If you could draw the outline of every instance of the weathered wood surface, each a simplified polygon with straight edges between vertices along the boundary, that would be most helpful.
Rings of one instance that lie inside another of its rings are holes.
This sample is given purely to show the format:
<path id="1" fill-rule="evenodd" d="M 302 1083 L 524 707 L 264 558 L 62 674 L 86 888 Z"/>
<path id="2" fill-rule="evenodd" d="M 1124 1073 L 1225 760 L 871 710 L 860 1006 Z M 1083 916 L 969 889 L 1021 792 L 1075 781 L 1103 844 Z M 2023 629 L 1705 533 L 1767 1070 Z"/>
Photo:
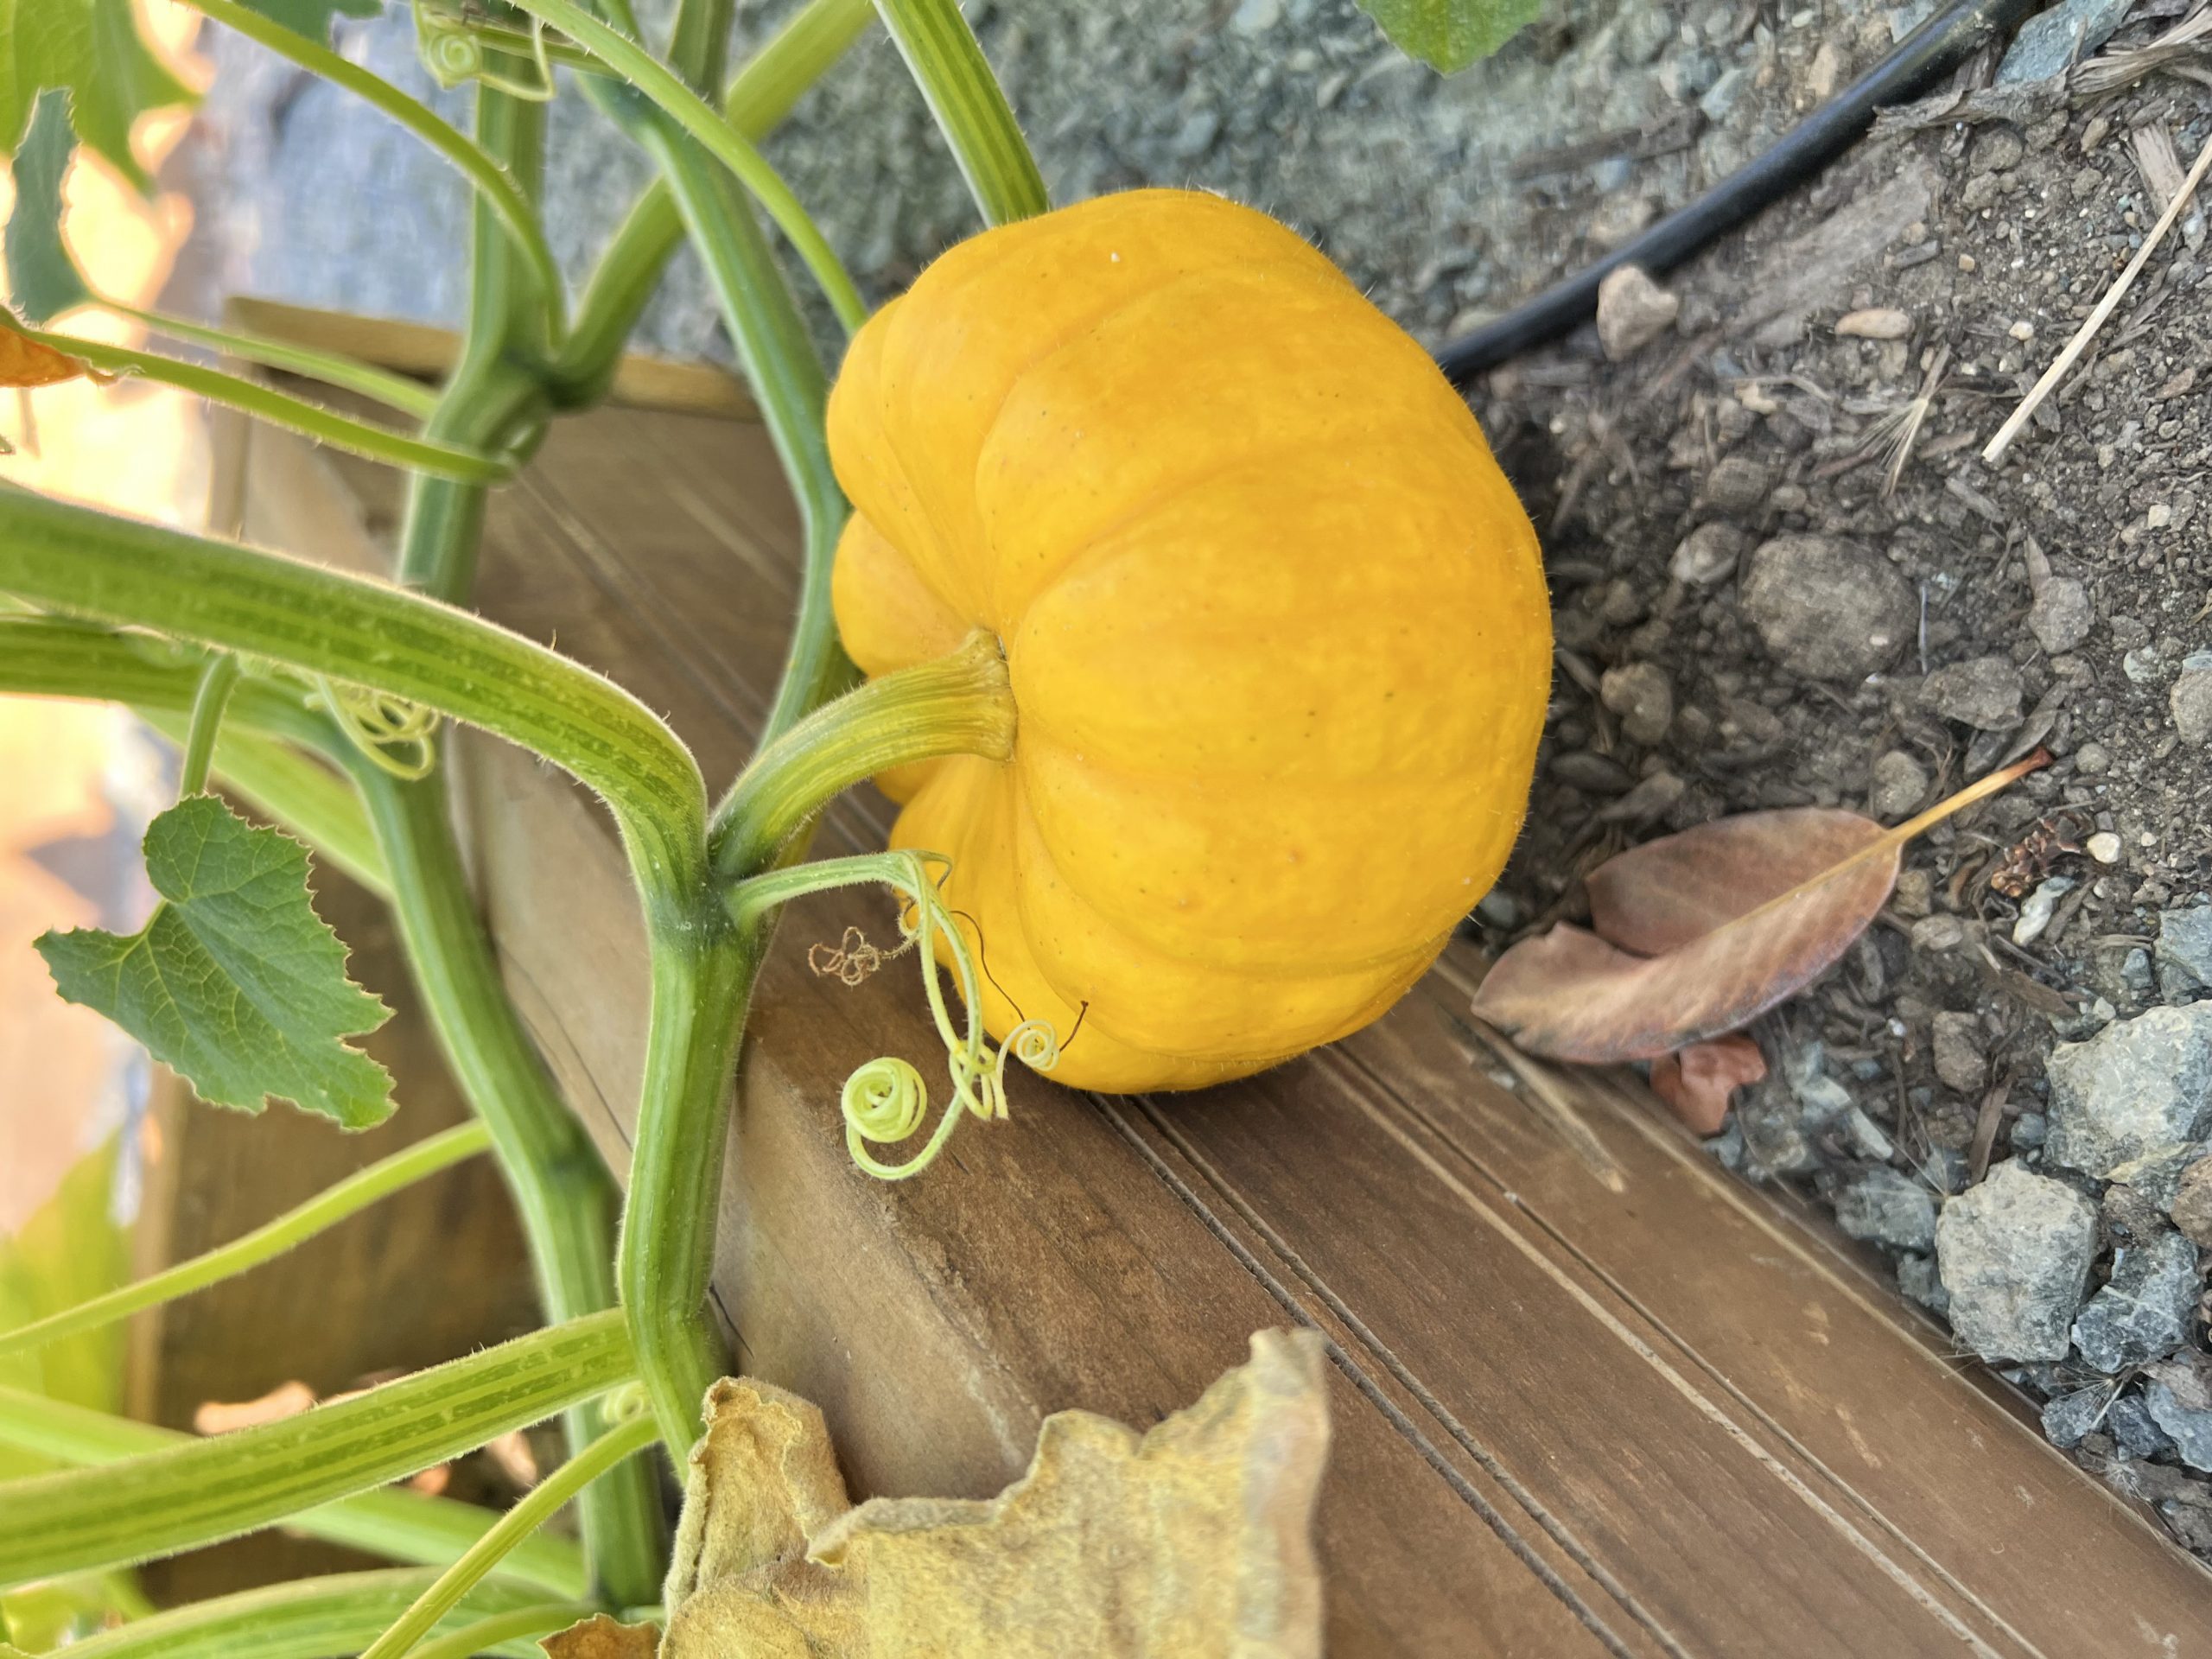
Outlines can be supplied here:
<path id="1" fill-rule="evenodd" d="M 935 1065 L 910 963 L 853 989 L 808 973 L 804 946 L 856 924 L 887 939 L 891 904 L 861 893 L 794 906 L 758 999 L 736 1104 L 715 1287 L 742 1367 L 821 1402 L 856 1487 L 870 1493 L 988 1493 L 1020 1469 L 1045 1413 L 1077 1405 L 1145 1425 L 1194 1397 L 1263 1324 L 1310 1323 L 1331 1338 L 1336 1442 L 1320 1517 L 1333 1654 L 1591 1656 L 2171 1655 L 2212 1651 L 2212 1576 L 2044 1443 L 2002 1385 L 1961 1359 L 1847 1245 L 1802 1213 L 1735 1184 L 1621 1078 L 1588 1078 L 1581 1108 L 1625 1180 L 1617 1194 L 1478 1066 L 1461 1015 L 1476 958 L 1460 948 L 1379 1025 L 1338 1046 L 1244 1084 L 1186 1096 L 1090 1098 L 1019 1077 L 1009 1123 L 966 1126 L 926 1179 L 889 1188 L 848 1165 L 835 1098 L 852 1067 L 887 1052 Z M 793 518 L 763 435 L 746 423 L 631 409 L 563 426 L 492 514 L 481 589 L 488 612 L 610 672 L 670 717 L 717 783 L 741 766 L 771 690 L 792 596 Z M 620 1169 L 634 1114 L 645 1000 L 642 940 L 609 824 L 594 804 L 529 758 L 488 741 L 459 751 L 485 899 L 518 1000 L 594 1137 Z M 297 551 L 359 561 L 391 512 L 390 480 L 260 435 Z M 889 808 L 863 791 L 825 815 L 819 851 L 880 845 Z"/>

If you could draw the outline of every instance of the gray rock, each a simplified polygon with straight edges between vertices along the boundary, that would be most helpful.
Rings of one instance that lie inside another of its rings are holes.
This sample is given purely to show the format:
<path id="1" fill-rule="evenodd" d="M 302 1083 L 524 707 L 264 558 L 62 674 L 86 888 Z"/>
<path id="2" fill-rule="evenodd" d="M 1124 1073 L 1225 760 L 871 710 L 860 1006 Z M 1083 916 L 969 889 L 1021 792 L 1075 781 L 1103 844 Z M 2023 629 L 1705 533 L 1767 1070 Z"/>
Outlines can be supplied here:
<path id="1" fill-rule="evenodd" d="M 2177 1183 L 2176 1195 L 2168 1206 L 2168 1216 L 2183 1234 L 2204 1248 L 2212 1248 L 2212 1160 L 2202 1160 L 2185 1168 Z"/>
<path id="2" fill-rule="evenodd" d="M 2027 1149 L 2039 1148 L 2044 1144 L 2048 1132 L 2048 1119 L 2042 1112 L 2023 1112 L 2013 1122 L 2010 1137 L 2011 1145 L 2016 1148 Z"/>
<path id="3" fill-rule="evenodd" d="M 1895 1169 L 1879 1166 L 1864 1172 L 1843 1186 L 1836 1197 L 1835 1213 L 1838 1224 L 1848 1236 L 1909 1251 L 1927 1251 L 1935 1243 L 1936 1213 L 1931 1193 Z"/>
<path id="4" fill-rule="evenodd" d="M 2186 1142 L 2159 1148 L 2113 1167 L 2107 1178 L 2116 1184 L 2124 1185 L 2161 1214 L 2171 1210 L 2178 1198 L 2185 1175 L 2195 1166 L 2212 1154 L 2212 1147 L 2202 1142 Z"/>
<path id="5" fill-rule="evenodd" d="M 2010 932 L 2014 944 L 2024 946 L 2040 938 L 2052 922 L 2059 899 L 2075 887 L 2076 881 L 2071 877 L 2056 875 L 2045 877 L 2022 903 L 2021 909 Z"/>
<path id="6" fill-rule="evenodd" d="M 2186 991 L 2212 988 L 2212 905 L 2164 911 L 2155 948 L 2162 984 L 2171 982 L 2176 988 Z"/>
<path id="7" fill-rule="evenodd" d="M 2131 1020 L 2114 1022 L 2087 1042 L 2059 1046 L 2050 1061 L 2050 1131 L 2044 1153 L 2056 1164 L 2103 1177 L 2120 1164 L 2180 1142 L 2202 1139 L 2212 1126 L 2212 1003 L 2179 1008 L 2153 1008 Z"/>
<path id="8" fill-rule="evenodd" d="M 1681 308 L 1681 297 L 1656 284 L 1639 266 L 1624 264 L 1609 274 L 1599 285 L 1596 322 L 1602 347 L 1609 359 L 1618 361 L 1632 355 L 1662 334 L 1674 324 Z"/>
<path id="9" fill-rule="evenodd" d="M 2212 1471 L 2212 1387 L 2208 1387 L 2204 1357 L 2167 1362 L 2150 1368 L 2150 1381 L 2144 1397 L 2148 1414 L 2157 1427 L 2172 1440 L 2181 1460 L 2199 1470 Z"/>
<path id="10" fill-rule="evenodd" d="M 2045 1404 L 2041 1414 L 2042 1428 L 2051 1443 L 2068 1449 L 2079 1444 L 2105 1414 L 2111 1395 L 2108 1387 L 2093 1386 L 2053 1395 Z"/>
<path id="11" fill-rule="evenodd" d="M 2168 695 L 2173 723 L 2183 741 L 2196 747 L 2212 741 L 2212 666 L 2189 666 L 2177 677 Z"/>
<path id="12" fill-rule="evenodd" d="M 1950 1302 L 1948 1293 L 1944 1287 L 1933 1257 L 1910 1253 L 1898 1259 L 1897 1274 L 1899 1287 L 1907 1297 L 1941 1316 L 1948 1316 Z"/>
<path id="13" fill-rule="evenodd" d="M 2068 1353 L 2071 1323 L 2086 1287 L 2096 1243 L 2096 1213 L 2085 1198 L 2064 1184 L 2034 1173 L 2015 1160 L 1997 1165 L 1981 1184 L 1947 1203 L 1936 1225 L 1936 1255 L 1942 1281 L 1951 1299 L 1949 1316 L 1959 1339 L 1986 1360 L 2058 1360 Z"/>
<path id="14" fill-rule="evenodd" d="M 1767 467 L 1745 455 L 1724 456 L 1706 476 L 1699 491 L 1700 499 L 1727 514 L 1752 514 L 1764 510 L 1775 480 Z"/>
<path id="15" fill-rule="evenodd" d="M 1693 587 L 1707 588 L 1719 585 L 1735 573 L 1746 537 L 1735 525 L 1717 519 L 1697 526 L 1676 548 L 1670 561 L 1669 572 L 1674 578 Z"/>
<path id="16" fill-rule="evenodd" d="M 1929 772 L 1910 754 L 1901 750 L 1891 750 L 1878 756 L 1873 764 L 1869 804 L 1875 817 L 1885 820 L 1899 819 L 1915 810 L 1926 797 L 1929 785 Z"/>
<path id="17" fill-rule="evenodd" d="M 1920 702 L 1948 718 L 1986 730 L 2005 730 L 2018 722 L 2024 689 L 2019 672 L 2007 658 L 1991 656 L 1947 664 L 1930 672 L 1920 690 Z"/>
<path id="18" fill-rule="evenodd" d="M 1745 1147 L 1744 1173 L 1754 1180 L 1808 1174 L 1820 1167 L 1820 1159 L 1801 1121 L 1802 1110 L 1786 1086 L 1772 1076 L 1738 1095 L 1736 1121 L 1742 1130 Z"/>
<path id="19" fill-rule="evenodd" d="M 2075 649 L 2088 637 L 2094 617 L 2084 583 L 2071 578 L 2053 577 L 2046 580 L 2037 592 L 2027 619 L 2030 630 L 2047 654 L 2056 656 Z"/>
<path id="20" fill-rule="evenodd" d="M 2175 1441 L 2156 1423 L 2141 1395 L 2128 1393 L 2113 1401 L 2107 1414 L 2106 1425 L 2119 1445 L 2131 1455 L 2140 1459 L 2169 1456 L 2175 1452 Z"/>
<path id="21" fill-rule="evenodd" d="M 1979 1018 L 1971 1013 L 1943 1012 L 1933 1016 L 1931 1044 L 1933 1064 L 1939 1078 L 1948 1087 L 1964 1094 L 1977 1095 L 1987 1085 L 1988 1070 Z"/>
<path id="22" fill-rule="evenodd" d="M 1849 542 L 1831 537 L 1801 535 L 1770 539 L 1751 553 L 1741 596 L 1742 608 L 1770 652 L 1790 671 L 1808 678 L 1856 681 L 1890 665 L 1915 632 L 1918 608 L 1912 588 L 1886 561 Z"/>
<path id="23" fill-rule="evenodd" d="M 2075 1344 L 2089 1364 L 2108 1374 L 2161 1359 L 2189 1340 L 2201 1287 L 2196 1245 L 2171 1230 L 2116 1253 L 2110 1281 L 2082 1307 L 2073 1328 Z"/>
<path id="24" fill-rule="evenodd" d="M 2061 3 L 2032 18 L 2021 27 L 2000 64 L 1995 79 L 1999 85 L 2044 80 L 2063 73 L 2076 62 L 2095 52 L 2117 30 L 2130 8 L 2131 0 L 2063 0 Z"/>
<path id="25" fill-rule="evenodd" d="M 1876 1164 L 1885 1164 L 1895 1154 L 1895 1144 L 1888 1134 L 1859 1106 L 1854 1104 L 1841 1116 L 1840 1128 L 1846 1143 L 1857 1155 Z"/>
<path id="26" fill-rule="evenodd" d="M 2155 987 L 2154 973 L 2150 952 L 2139 946 L 2130 949 L 2122 961 L 2120 974 L 2122 983 L 2129 992 L 2139 997 L 2149 997 Z"/>
<path id="27" fill-rule="evenodd" d="M 1673 721 L 1675 703 L 1671 687 L 1664 671 L 1649 663 L 1632 663 L 1605 671 L 1600 683 L 1600 698 L 1605 707 L 1621 717 L 1623 732 L 1632 741 L 1647 747 L 1660 742 L 1666 735 Z"/>

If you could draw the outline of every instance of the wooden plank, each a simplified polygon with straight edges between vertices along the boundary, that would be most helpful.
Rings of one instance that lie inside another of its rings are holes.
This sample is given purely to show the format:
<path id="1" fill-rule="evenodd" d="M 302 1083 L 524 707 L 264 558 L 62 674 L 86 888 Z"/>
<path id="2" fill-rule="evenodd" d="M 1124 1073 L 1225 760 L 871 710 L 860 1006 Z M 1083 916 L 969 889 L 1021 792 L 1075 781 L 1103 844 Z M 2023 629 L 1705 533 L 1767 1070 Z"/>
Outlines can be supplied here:
<path id="1" fill-rule="evenodd" d="M 988 1492 L 1020 1468 L 1043 1414 L 1077 1404 L 1144 1424 L 1190 1399 L 1261 1324 L 1308 1322 L 1331 1338 L 1337 1439 L 1320 1522 L 1334 1651 L 1354 1654 L 2003 1655 L 2212 1651 L 2205 1572 L 2044 1445 L 1997 1385 L 1932 1347 L 1919 1320 L 1837 1247 L 1744 1187 L 1603 1078 L 1584 1080 L 1585 1111 L 1627 1182 L 1610 1193 L 1513 1098 L 1467 1064 L 1463 959 L 1446 966 L 1369 1033 L 1249 1083 L 1182 1098 L 1098 1100 L 1018 1078 L 1011 1123 L 965 1128 L 926 1179 L 884 1188 L 850 1169 L 834 1103 L 849 1071 L 881 1052 L 926 1062 L 936 1044 L 899 969 L 855 989 L 808 974 L 803 945 L 856 925 L 887 935 L 888 900 L 841 894 L 794 906 L 758 998 L 735 1111 L 715 1285 L 742 1366 L 822 1402 L 856 1486 L 869 1492 Z M 483 568 L 488 610 L 613 674 L 670 717 L 718 783 L 740 766 L 772 686 L 791 593 L 791 514 L 756 429 L 664 412 L 624 410 L 556 429 L 536 466 L 493 505 Z M 625 1165 L 643 1032 L 643 950 L 628 885 L 601 810 L 525 755 L 487 741 L 463 746 L 461 762 L 489 912 L 524 1014 L 611 1162 Z M 889 809 L 861 791 L 825 817 L 822 852 L 880 845 Z M 302 515 L 375 519 L 358 501 Z"/>

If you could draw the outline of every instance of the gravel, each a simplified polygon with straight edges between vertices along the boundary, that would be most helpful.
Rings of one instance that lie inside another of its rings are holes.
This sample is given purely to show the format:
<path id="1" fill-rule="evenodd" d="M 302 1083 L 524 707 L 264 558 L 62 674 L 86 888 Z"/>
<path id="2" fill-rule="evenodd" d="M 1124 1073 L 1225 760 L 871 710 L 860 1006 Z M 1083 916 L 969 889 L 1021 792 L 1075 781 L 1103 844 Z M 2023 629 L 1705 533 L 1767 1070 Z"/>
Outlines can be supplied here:
<path id="1" fill-rule="evenodd" d="M 1869 804 L 1873 817 L 1887 821 L 1902 818 L 1916 810 L 1926 798 L 1930 785 L 1929 773 L 1911 754 L 1901 750 L 1888 750 L 1877 758 L 1873 765 Z"/>
<path id="2" fill-rule="evenodd" d="M 2007 730 L 2018 722 L 2024 687 L 2019 672 L 2007 658 L 1991 656 L 1945 665 L 1931 673 L 1923 683 L 1920 702 L 1946 717 L 1984 730 Z"/>
<path id="3" fill-rule="evenodd" d="M 2181 1460 L 2196 1468 L 2212 1472 L 2212 1382 L 2205 1357 L 2198 1354 L 2185 1360 L 2171 1361 L 2152 1367 L 2144 1398 L 2148 1414 L 2156 1426 L 2174 1441 Z"/>
<path id="4" fill-rule="evenodd" d="M 1881 1166 L 1866 1170 L 1849 1181 L 1837 1193 L 1835 1218 L 1844 1231 L 1853 1237 L 1910 1251 L 1927 1251 L 1936 1242 L 1936 1211 L 1934 1199 L 1925 1188 L 1895 1169 Z"/>
<path id="5" fill-rule="evenodd" d="M 1950 1297 L 1949 1318 L 1960 1340 L 1986 1360 L 2059 1360 L 2069 1351 L 2070 1326 L 2086 1287 L 2096 1245 L 2097 1212 L 2077 1192 L 2060 1182 L 2035 1173 L 2016 1160 L 1994 1166 L 1982 1183 L 1946 1204 L 1936 1224 L 1936 1242 L 1942 1281 Z"/>
<path id="6" fill-rule="evenodd" d="M 2165 910 L 2161 915 L 2155 950 L 2162 988 L 2170 1000 L 2212 987 L 2212 905 Z"/>
<path id="7" fill-rule="evenodd" d="M 2192 1333 L 2199 1288 L 2196 1246 L 2177 1232 L 2167 1230 L 2137 1246 L 2117 1251 L 2109 1282 L 2083 1306 L 2073 1328 L 2073 1339 L 2084 1361 L 2109 1375 L 2167 1357 L 2183 1345 Z"/>
<path id="8" fill-rule="evenodd" d="M 1786 668 L 1808 678 L 1844 681 L 1859 680 L 1889 665 L 1912 634 L 1916 603 L 1911 588 L 1887 563 L 1853 543 L 1827 536 L 1800 535 L 1770 539 L 1753 551 L 1743 589 L 1741 606 L 1767 648 Z"/>
<path id="9" fill-rule="evenodd" d="M 2059 1046 L 2050 1059 L 2050 1134 L 2044 1151 L 2047 1160 L 2101 1178 L 2124 1162 L 2178 1143 L 2200 1139 L 2212 1124 L 2212 1003 L 2183 1008 L 2156 1007 L 2128 1020 L 2117 1021 L 2087 1042 Z"/>

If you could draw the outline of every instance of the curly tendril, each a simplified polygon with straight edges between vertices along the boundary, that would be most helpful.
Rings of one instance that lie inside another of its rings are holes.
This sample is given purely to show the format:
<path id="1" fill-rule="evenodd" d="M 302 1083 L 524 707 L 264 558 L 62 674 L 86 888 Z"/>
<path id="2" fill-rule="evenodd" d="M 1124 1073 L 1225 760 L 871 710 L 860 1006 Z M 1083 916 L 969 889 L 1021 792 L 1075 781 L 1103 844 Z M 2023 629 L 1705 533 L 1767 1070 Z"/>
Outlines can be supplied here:
<path id="1" fill-rule="evenodd" d="M 533 18 L 529 37 L 539 78 L 534 83 L 517 80 L 492 67 L 481 28 L 483 21 L 480 10 L 466 3 L 458 12 L 418 1 L 414 7 L 419 58 L 441 86 L 449 90 L 473 80 L 527 102 L 551 101 L 557 90 L 548 56 L 543 22 Z"/>
<path id="2" fill-rule="evenodd" d="M 920 1173 L 935 1161 L 962 1121 L 969 1116 L 988 1122 L 1008 1117 L 1005 1071 L 1010 1058 L 1042 1074 L 1057 1065 L 1064 1042 L 1047 1021 L 1025 1019 L 994 1047 L 983 1030 L 976 960 L 940 891 L 951 861 L 939 853 L 901 852 L 817 861 L 767 874 L 741 883 L 730 894 L 731 912 L 741 923 L 804 893 L 868 883 L 887 884 L 906 900 L 898 921 L 904 943 L 893 951 L 879 950 L 855 929 L 849 929 L 841 946 L 817 945 L 810 957 L 817 972 L 857 985 L 883 963 L 913 950 L 920 957 L 930 1013 L 945 1051 L 952 1097 L 921 1150 L 902 1163 L 886 1164 L 870 1149 L 906 1141 L 920 1132 L 930 1109 L 929 1090 L 918 1068 L 904 1058 L 883 1056 L 856 1069 L 847 1080 L 839 1097 L 849 1153 L 859 1169 L 881 1180 L 901 1180 Z M 942 933 L 964 1005 L 964 1021 L 956 1027 L 936 969 L 935 940 Z"/>
<path id="3" fill-rule="evenodd" d="M 411 782 L 429 775 L 436 762 L 435 734 L 442 717 L 436 712 L 382 691 L 359 687 L 337 685 L 323 676 L 315 676 L 316 699 L 331 715 L 345 735 L 366 759 L 389 774 Z M 397 751 L 411 744 L 415 752 L 410 759 Z"/>

